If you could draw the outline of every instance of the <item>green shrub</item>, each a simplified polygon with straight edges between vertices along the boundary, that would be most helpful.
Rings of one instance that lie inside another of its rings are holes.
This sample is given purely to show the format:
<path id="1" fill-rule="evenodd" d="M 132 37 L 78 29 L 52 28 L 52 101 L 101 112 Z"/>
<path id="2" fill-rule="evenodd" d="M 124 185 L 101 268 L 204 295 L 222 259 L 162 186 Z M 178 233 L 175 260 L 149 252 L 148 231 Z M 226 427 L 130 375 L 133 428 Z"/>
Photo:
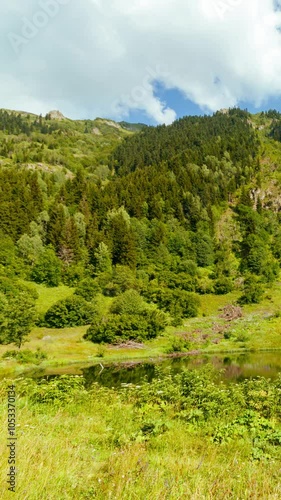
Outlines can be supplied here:
<path id="1" fill-rule="evenodd" d="M 100 292 L 101 292 L 101 288 L 97 280 L 95 280 L 91 278 L 86 278 L 79 283 L 75 291 L 75 295 L 76 295 L 80 296 L 86 300 L 93 300 L 96 295 Z"/>
<path id="2" fill-rule="evenodd" d="M 63 375 L 62 376 L 49 380 L 42 379 L 38 382 L 31 381 L 29 387 L 27 387 L 27 391 L 30 397 L 32 403 L 59 405 L 63 405 L 77 400 L 87 394 L 84 385 L 84 377 Z"/>
<path id="3" fill-rule="evenodd" d="M 158 307 L 162 309 L 178 320 L 180 318 L 189 318 L 197 316 L 200 303 L 199 298 L 193 293 L 187 292 L 184 290 L 173 290 L 165 288 L 155 288 L 151 287 L 145 294 L 147 298 L 158 305 Z"/>
<path id="4" fill-rule="evenodd" d="M 256 304 L 260 303 L 262 299 L 264 294 L 264 290 L 260 282 L 259 278 L 253 275 L 249 275 L 245 280 L 244 285 L 244 291 L 243 295 L 239 298 L 238 302 L 240 305 L 247 304 Z"/>
<path id="5" fill-rule="evenodd" d="M 188 291 L 194 291 L 196 287 L 197 283 L 197 279 L 193 276 L 189 276 L 185 273 L 179 273 L 177 274 L 173 272 L 169 271 L 163 271 L 158 274 L 158 282 L 160 287 L 168 288 L 173 289 L 178 289 Z"/>
<path id="6" fill-rule="evenodd" d="M 99 358 L 103 358 L 105 355 L 106 351 L 106 347 L 102 344 L 101 343 L 98 347 L 96 356 Z"/>
<path id="7" fill-rule="evenodd" d="M 62 282 L 66 285 L 72 287 L 74 287 L 83 279 L 85 270 L 84 271 L 84 267 L 81 263 L 79 264 L 73 264 L 65 267 L 63 271 L 62 278 Z"/>
<path id="8" fill-rule="evenodd" d="M 128 290 L 117 297 L 113 302 L 109 311 L 114 314 L 141 314 L 147 306 L 143 299 L 136 290 Z"/>
<path id="9" fill-rule="evenodd" d="M 222 295 L 230 293 L 233 289 L 233 284 L 231 279 L 226 277 L 220 277 L 215 281 L 214 288 L 215 293 L 219 295 Z"/>
<path id="10" fill-rule="evenodd" d="M 96 306 L 88 302 L 81 297 L 77 296 L 73 296 L 61 301 L 60 301 L 55 304 L 49 309 L 45 315 L 44 322 L 44 326 L 51 328 L 61 328 L 79 326 L 90 324 L 92 320 L 96 313 Z"/>
<path id="11" fill-rule="evenodd" d="M 190 347 L 190 343 L 185 339 L 180 337 L 176 337 L 176 336 L 172 338 L 169 345 L 166 350 L 167 355 L 168 354 L 179 353 L 188 351 Z"/>
<path id="12" fill-rule="evenodd" d="M 37 314 L 35 306 L 35 297 L 38 297 L 37 292 L 30 287 L 27 287 L 16 282 L 12 282 L 8 279 L 7 278 L 0 279 L 0 344 L 7 344 L 14 343 L 19 347 L 20 347 L 36 322 L 37 318 Z"/>
<path id="13" fill-rule="evenodd" d="M 34 352 L 30 350 L 12 350 L 8 351 L 2 355 L 3 360 L 4 359 L 14 359 L 20 363 L 25 364 L 25 363 L 36 364 L 40 364 L 43 360 L 47 359 L 47 354 L 39 349 L 38 349 Z"/>
<path id="14" fill-rule="evenodd" d="M 106 317 L 99 316 L 95 318 L 84 337 L 85 338 L 95 343 L 106 343 L 113 344 L 123 342 L 130 340 L 144 341 L 155 337 L 161 333 L 165 328 L 167 324 L 167 320 L 165 314 L 160 311 L 154 310 L 144 310 L 142 314 L 110 314 Z"/>
<path id="15" fill-rule="evenodd" d="M 108 276 L 108 281 L 104 284 L 103 291 L 104 295 L 114 297 L 130 289 L 137 289 L 137 281 L 135 273 L 128 267 L 126 266 L 117 265 L 114 269 L 112 275 L 110 273 L 104 273 L 98 277 L 99 282 L 104 276 L 105 278 L 105 274 Z"/>

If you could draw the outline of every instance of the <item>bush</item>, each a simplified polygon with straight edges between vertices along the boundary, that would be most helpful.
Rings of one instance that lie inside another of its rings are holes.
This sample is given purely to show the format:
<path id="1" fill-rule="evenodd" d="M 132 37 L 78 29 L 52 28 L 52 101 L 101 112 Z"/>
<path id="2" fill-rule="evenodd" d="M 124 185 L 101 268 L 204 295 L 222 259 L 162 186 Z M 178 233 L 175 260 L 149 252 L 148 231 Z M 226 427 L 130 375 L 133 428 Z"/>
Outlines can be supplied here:
<path id="1" fill-rule="evenodd" d="M 225 277 L 220 277 L 215 281 L 214 290 L 216 294 L 221 295 L 227 294 L 231 292 L 233 289 L 232 279 Z"/>
<path id="2" fill-rule="evenodd" d="M 33 285 L 28 285 L 20 283 L 16 281 L 12 281 L 12 280 L 6 277 L 1 276 L 0 279 L 0 292 L 4 293 L 7 297 L 18 295 L 19 293 L 23 293 L 29 296 L 32 300 L 37 300 L 39 296 L 37 291 Z"/>
<path id="3" fill-rule="evenodd" d="M 108 343 L 112 344 L 124 342 L 130 340 L 144 341 L 155 337 L 161 333 L 165 329 L 167 322 L 165 314 L 161 313 L 161 311 L 153 310 L 152 311 L 146 310 L 141 314 L 110 314 L 106 317 L 98 316 L 88 330 L 84 337 L 85 338 L 95 343 Z"/>
<path id="4" fill-rule="evenodd" d="M 162 309 L 167 312 L 172 316 L 177 319 L 184 318 L 196 317 L 198 313 L 198 309 L 200 305 L 199 299 L 196 294 L 187 292 L 184 290 L 172 290 L 165 288 L 154 288 L 150 287 L 145 294 L 147 298 L 158 305 Z"/>
<path id="5" fill-rule="evenodd" d="M 14 359 L 23 364 L 27 363 L 34 364 L 39 364 L 45 359 L 47 359 L 47 354 L 42 351 L 38 349 L 34 352 L 30 350 L 12 350 L 8 351 L 2 355 L 2 359 Z"/>
<path id="6" fill-rule="evenodd" d="M 249 275 L 245 280 L 244 285 L 244 291 L 243 295 L 239 298 L 238 302 L 240 305 L 247 304 L 256 304 L 260 303 L 262 299 L 264 294 L 264 290 L 260 282 L 259 278 L 253 275 Z"/>
<path id="7" fill-rule="evenodd" d="M 111 305 L 110 312 L 114 314 L 141 314 L 147 306 L 147 305 L 137 291 L 133 290 L 128 290 L 122 294 L 115 299 Z"/>
<path id="8" fill-rule="evenodd" d="M 13 283 L 5 278 L 0 280 L 0 343 L 3 344 L 15 343 L 19 347 L 20 347 L 36 322 L 37 316 L 34 297 L 37 297 L 37 293 L 25 286 L 17 283 Z"/>
<path id="9" fill-rule="evenodd" d="M 82 264 L 78 264 L 73 264 L 65 267 L 63 271 L 62 280 L 65 285 L 72 287 L 76 286 L 83 279 L 84 275 L 84 268 Z"/>
<path id="10" fill-rule="evenodd" d="M 158 282 L 161 287 L 166 287 L 172 289 L 179 289 L 187 291 L 194 291 L 196 287 L 197 283 L 197 279 L 195 277 L 189 276 L 185 273 L 181 272 L 177 274 L 170 271 L 161 271 L 158 276 Z"/>
<path id="11" fill-rule="evenodd" d="M 84 377 L 63 375 L 62 376 L 50 380 L 50 381 L 43 379 L 38 382 L 28 381 L 29 383 L 27 389 L 29 395 L 32 403 L 42 404 L 61 405 L 67 404 L 82 398 L 87 395 L 84 385 Z"/>
<path id="12" fill-rule="evenodd" d="M 45 315 L 44 322 L 44 326 L 51 328 L 61 328 L 79 326 L 83 326 L 91 323 L 93 318 L 96 313 L 96 306 L 88 302 L 80 296 L 74 296 L 58 302 L 49 309 Z"/>
<path id="13" fill-rule="evenodd" d="M 80 296 L 86 300 L 92 300 L 100 291 L 101 293 L 101 288 L 97 280 L 95 280 L 91 278 L 87 278 L 80 282 L 75 291 L 75 295 L 76 295 Z"/>
<path id="14" fill-rule="evenodd" d="M 166 353 L 169 354 L 185 352 L 189 350 L 190 349 L 190 345 L 189 341 L 183 338 L 174 336 L 176 337 L 174 337 L 172 338 L 168 347 L 167 348 Z"/>
<path id="15" fill-rule="evenodd" d="M 103 291 L 104 295 L 113 297 L 125 292 L 126 290 L 133 289 L 137 289 L 137 282 L 135 274 L 129 267 L 125 266 L 117 265 L 114 269 L 113 274 L 106 273 L 109 279 L 104 285 Z M 99 276 L 98 280 L 102 280 L 102 276 Z"/>

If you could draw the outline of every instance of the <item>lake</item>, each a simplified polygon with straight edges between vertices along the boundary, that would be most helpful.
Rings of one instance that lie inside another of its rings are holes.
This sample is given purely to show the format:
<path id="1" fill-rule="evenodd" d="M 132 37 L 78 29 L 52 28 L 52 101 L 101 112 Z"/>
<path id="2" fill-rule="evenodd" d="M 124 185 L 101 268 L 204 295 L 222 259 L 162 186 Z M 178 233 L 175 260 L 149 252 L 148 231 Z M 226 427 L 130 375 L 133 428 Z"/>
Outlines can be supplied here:
<path id="1" fill-rule="evenodd" d="M 281 351 L 267 351 L 265 352 L 246 352 L 238 354 L 198 355 L 176 358 L 170 358 L 160 361 L 149 361 L 125 363 L 116 364 L 102 367 L 103 361 L 101 358 L 101 365 L 88 366 L 82 365 L 75 365 L 58 368 L 52 368 L 42 371 L 39 369 L 31 375 L 34 377 L 52 377 L 67 373 L 68 374 L 82 374 L 86 381 L 86 386 L 90 386 L 92 383 L 97 382 L 107 387 L 119 387 L 123 384 L 140 384 L 144 377 L 150 382 L 156 375 L 159 369 L 164 372 L 170 370 L 174 374 L 179 373 L 186 369 L 197 369 L 209 363 L 211 364 L 219 371 L 223 370 L 221 376 L 224 381 L 241 381 L 247 378 L 251 378 L 259 376 L 275 379 L 281 371 Z"/>

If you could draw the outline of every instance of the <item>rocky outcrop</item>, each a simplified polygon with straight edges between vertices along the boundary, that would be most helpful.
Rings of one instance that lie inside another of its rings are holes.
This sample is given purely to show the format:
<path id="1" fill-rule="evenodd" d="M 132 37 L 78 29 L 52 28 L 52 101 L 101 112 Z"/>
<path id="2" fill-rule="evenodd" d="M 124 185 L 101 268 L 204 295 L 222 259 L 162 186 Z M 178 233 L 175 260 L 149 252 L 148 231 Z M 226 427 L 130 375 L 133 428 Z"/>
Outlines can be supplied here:
<path id="1" fill-rule="evenodd" d="M 48 117 L 51 119 L 58 120 L 63 120 L 67 118 L 61 113 L 61 112 L 57 110 L 53 110 L 48 113 Z"/>

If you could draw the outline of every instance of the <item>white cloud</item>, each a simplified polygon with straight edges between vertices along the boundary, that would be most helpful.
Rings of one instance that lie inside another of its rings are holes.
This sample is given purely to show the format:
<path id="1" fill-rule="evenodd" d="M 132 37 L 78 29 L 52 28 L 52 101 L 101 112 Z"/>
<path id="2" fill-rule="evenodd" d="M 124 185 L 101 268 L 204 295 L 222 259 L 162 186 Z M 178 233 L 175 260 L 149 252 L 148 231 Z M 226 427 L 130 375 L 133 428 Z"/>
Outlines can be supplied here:
<path id="1" fill-rule="evenodd" d="M 58 108 L 65 114 L 74 118 L 104 116 L 123 118 L 133 109 L 139 109 L 157 122 L 171 123 L 176 117 L 175 111 L 157 97 L 154 84 L 159 81 L 168 89 L 177 89 L 186 97 L 202 107 L 211 111 L 246 101 L 258 105 L 270 97 L 281 96 L 281 35 L 277 28 L 281 25 L 281 12 L 274 9 L 274 0 L 170 0 L 86 0 L 79 2 L 72 0 L 10 0 L 9 4 L 2 4 L 0 8 L 0 41 L 3 52 L 0 56 L 0 106 L 46 113 L 49 109 Z"/>

